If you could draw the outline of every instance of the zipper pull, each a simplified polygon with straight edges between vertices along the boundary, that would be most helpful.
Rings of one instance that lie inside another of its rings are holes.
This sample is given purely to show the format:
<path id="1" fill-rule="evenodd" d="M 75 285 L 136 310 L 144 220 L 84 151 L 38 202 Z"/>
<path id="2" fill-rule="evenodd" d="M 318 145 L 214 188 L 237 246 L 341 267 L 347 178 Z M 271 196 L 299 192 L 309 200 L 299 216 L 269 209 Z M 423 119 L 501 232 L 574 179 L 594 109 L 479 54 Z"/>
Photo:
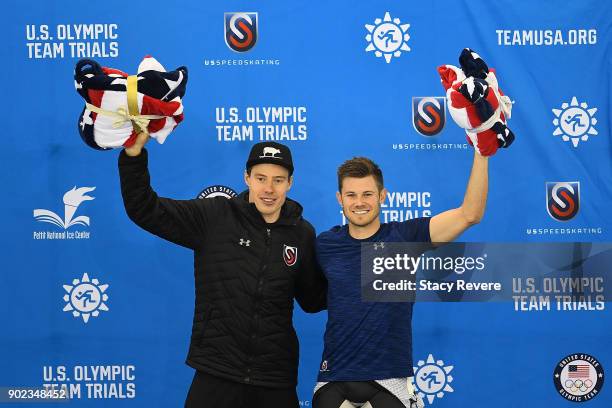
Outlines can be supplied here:
<path id="1" fill-rule="evenodd" d="M 265 239 L 266 246 L 269 246 L 270 242 L 271 231 L 268 227 L 266 230 L 266 234 Z"/>

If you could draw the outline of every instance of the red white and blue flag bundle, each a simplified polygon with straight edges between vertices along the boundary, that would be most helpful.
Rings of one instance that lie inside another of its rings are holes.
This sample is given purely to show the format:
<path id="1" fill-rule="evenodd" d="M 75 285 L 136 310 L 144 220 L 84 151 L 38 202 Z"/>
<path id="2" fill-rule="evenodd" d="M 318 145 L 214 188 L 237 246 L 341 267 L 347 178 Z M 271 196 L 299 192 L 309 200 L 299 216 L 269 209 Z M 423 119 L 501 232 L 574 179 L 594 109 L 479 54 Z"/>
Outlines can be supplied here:
<path id="1" fill-rule="evenodd" d="M 504 94 L 499 86 L 495 70 L 489 68 L 482 58 L 472 50 L 467 48 L 462 51 L 459 59 L 460 67 L 449 65 L 443 65 L 437 68 L 442 84 L 446 91 L 448 109 L 454 121 L 466 131 L 466 139 L 482 156 L 490 156 L 495 154 L 498 148 L 506 148 L 511 145 L 515 137 L 513 133 L 507 126 L 507 120 L 511 117 L 512 102 L 509 97 Z"/>
<path id="2" fill-rule="evenodd" d="M 78 127 L 81 138 L 90 147 L 103 150 L 112 148 L 131 147 L 139 133 L 146 132 L 161 144 L 183 119 L 183 108 L 182 99 L 185 93 L 188 76 L 186 67 L 180 67 L 173 71 L 167 72 L 155 58 L 148 56 L 141 61 L 136 75 L 131 76 L 117 69 L 104 67 L 95 61 L 88 59 L 81 60 L 76 64 L 74 78 L 77 91 L 87 103 L 79 117 Z"/>

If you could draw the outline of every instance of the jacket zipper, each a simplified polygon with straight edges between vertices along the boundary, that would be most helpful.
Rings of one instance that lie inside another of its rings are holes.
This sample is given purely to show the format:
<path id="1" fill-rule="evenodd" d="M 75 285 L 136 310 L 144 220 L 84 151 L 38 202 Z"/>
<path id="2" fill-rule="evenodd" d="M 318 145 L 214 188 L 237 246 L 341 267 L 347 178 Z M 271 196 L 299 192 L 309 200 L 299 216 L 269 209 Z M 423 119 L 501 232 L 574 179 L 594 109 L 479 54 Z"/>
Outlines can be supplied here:
<path id="1" fill-rule="evenodd" d="M 262 300 L 262 296 L 263 286 L 264 281 L 263 276 L 267 268 L 270 250 L 271 228 L 266 228 L 265 243 L 266 247 L 265 252 L 264 263 L 261 268 L 258 280 L 258 284 L 256 294 L 256 298 L 260 301 Z M 260 308 L 256 307 L 254 317 L 254 326 L 253 331 L 251 337 L 252 343 L 257 340 L 257 331 L 259 328 L 259 309 Z M 244 382 L 249 383 L 251 382 L 251 372 L 252 374 L 251 364 L 249 363 L 247 367 L 244 379 Z M 251 344 L 251 353 L 258 348 Z M 252 362 L 252 353 L 249 359 Z"/>

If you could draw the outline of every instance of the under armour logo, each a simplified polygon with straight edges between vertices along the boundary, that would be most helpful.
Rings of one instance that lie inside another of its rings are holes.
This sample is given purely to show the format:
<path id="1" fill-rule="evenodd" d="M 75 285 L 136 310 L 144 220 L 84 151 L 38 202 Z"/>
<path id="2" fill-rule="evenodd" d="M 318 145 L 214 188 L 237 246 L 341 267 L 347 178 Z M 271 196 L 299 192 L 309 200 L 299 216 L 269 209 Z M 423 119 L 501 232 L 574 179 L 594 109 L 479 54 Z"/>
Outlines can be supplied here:
<path id="1" fill-rule="evenodd" d="M 380 242 L 378 243 L 374 243 L 374 250 L 376 250 L 380 248 L 380 249 L 384 249 L 384 242 Z"/>
<path id="2" fill-rule="evenodd" d="M 246 240 L 241 238 L 239 242 L 239 245 L 243 246 L 247 246 L 248 248 L 250 245 L 251 240 L 250 242 L 250 240 Z"/>

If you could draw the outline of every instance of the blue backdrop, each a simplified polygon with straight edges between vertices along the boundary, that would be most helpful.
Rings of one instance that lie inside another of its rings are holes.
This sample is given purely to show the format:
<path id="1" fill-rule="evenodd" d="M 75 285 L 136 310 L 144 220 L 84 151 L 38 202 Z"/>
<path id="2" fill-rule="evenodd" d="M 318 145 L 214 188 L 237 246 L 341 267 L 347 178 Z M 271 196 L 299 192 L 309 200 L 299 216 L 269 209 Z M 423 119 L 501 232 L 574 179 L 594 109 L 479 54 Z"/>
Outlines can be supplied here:
<path id="1" fill-rule="evenodd" d="M 439 116 L 418 117 L 418 98 L 444 96 L 436 66 L 455 64 L 462 47 L 474 48 L 498 73 L 501 88 L 515 101 L 510 127 L 518 137 L 513 145 L 490 160 L 490 192 L 485 220 L 462 236 L 465 241 L 525 242 L 538 241 L 610 241 L 612 222 L 607 210 L 612 203 L 611 114 L 612 3 L 601 1 L 447 1 L 223 2 L 106 1 L 102 3 L 34 0 L 26 5 L 8 4 L 0 17 L 5 81 L 5 128 L 0 151 L 3 227 L 0 239 L 4 261 L 0 280 L 0 386 L 39 387 L 43 384 L 68 384 L 75 406 L 182 406 L 194 371 L 183 364 L 187 352 L 194 302 L 192 253 L 146 233 L 131 223 L 123 211 L 116 161 L 118 151 L 98 152 L 81 143 L 76 125 L 84 103 L 74 90 L 73 67 L 80 57 L 91 57 L 104 65 L 134 73 L 142 57 L 150 53 L 170 70 L 186 64 L 190 74 L 185 101 L 185 119 L 163 145 L 149 144 L 152 185 L 161 196 L 192 199 L 209 186 L 220 185 L 243 191 L 242 171 L 250 146 L 266 137 L 290 145 L 297 170 L 290 196 L 305 205 L 305 216 L 320 232 L 343 222 L 335 197 L 337 165 L 352 156 L 367 155 L 381 166 L 390 195 L 382 216 L 389 221 L 435 214 L 461 204 L 473 153 L 442 104 Z M 589 353 L 608 369 L 612 366 L 609 303 L 604 310 L 553 311 L 517 311 L 512 303 L 482 304 L 416 304 L 414 320 L 414 361 L 446 368 L 445 388 L 437 392 L 421 388 L 427 406 L 520 407 L 533 405 L 562 407 L 575 405 L 558 395 L 552 380 L 556 363 L 571 353 Z M 320 360 L 326 314 L 307 315 L 296 309 L 294 318 L 301 345 L 298 393 L 303 406 L 309 406 Z M 235 52 L 225 41 L 225 12 L 253 13 L 254 45 L 247 52 Z M 100 297 L 95 310 L 73 310 L 73 287 L 97 288 Z M 63 197 L 73 187 L 96 187 L 77 208 L 64 204 Z M 566 221 L 555 217 L 554 189 L 575 209 Z M 587 406 L 608 408 L 612 403 L 609 384 Z M 417 132 L 416 120 L 434 126 L 439 133 L 429 136 Z M 270 117 L 264 113 L 280 106 L 292 114 Z M 395 39 L 385 44 L 379 34 L 391 31 Z"/>

